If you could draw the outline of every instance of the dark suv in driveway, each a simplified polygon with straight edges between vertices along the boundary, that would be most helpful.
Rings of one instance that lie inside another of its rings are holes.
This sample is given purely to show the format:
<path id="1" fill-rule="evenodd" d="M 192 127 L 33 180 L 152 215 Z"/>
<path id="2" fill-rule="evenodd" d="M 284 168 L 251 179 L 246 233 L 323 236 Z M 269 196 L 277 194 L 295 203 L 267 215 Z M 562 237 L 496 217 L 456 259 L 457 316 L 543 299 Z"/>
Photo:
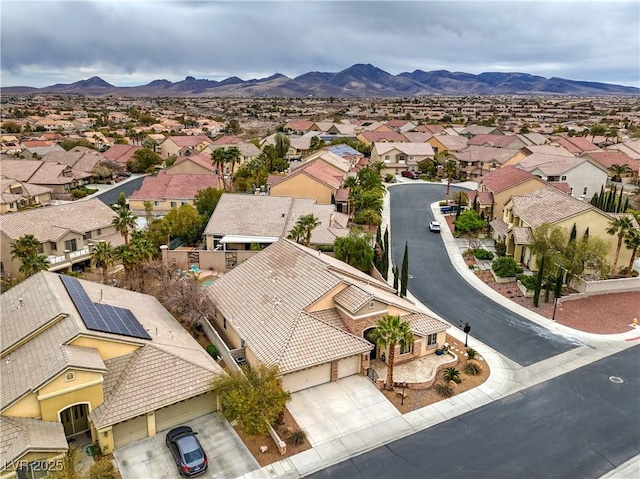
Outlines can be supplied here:
<path id="1" fill-rule="evenodd" d="M 193 477 L 203 473 L 208 469 L 208 459 L 197 438 L 197 433 L 187 426 L 180 426 L 169 431 L 166 436 L 166 445 L 170 450 L 178 468 L 180 475 L 184 477 Z"/>

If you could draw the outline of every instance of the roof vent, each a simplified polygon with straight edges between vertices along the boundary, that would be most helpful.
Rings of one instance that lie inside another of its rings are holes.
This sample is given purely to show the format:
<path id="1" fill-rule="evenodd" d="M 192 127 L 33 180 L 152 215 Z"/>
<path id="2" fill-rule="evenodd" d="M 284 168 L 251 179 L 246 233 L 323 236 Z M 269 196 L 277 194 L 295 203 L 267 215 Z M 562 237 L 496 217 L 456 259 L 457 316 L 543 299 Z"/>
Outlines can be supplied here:
<path id="1" fill-rule="evenodd" d="M 6 358 L 6 364 L 8 364 L 12 361 L 11 360 L 10 356 Z"/>
<path id="2" fill-rule="evenodd" d="M 282 213 L 281 216 L 283 219 L 285 217 L 285 213 Z"/>
<path id="3" fill-rule="evenodd" d="M 18 301 L 19 305 L 18 303 L 18 308 L 21 308 L 23 305 L 23 298 L 19 298 Z"/>

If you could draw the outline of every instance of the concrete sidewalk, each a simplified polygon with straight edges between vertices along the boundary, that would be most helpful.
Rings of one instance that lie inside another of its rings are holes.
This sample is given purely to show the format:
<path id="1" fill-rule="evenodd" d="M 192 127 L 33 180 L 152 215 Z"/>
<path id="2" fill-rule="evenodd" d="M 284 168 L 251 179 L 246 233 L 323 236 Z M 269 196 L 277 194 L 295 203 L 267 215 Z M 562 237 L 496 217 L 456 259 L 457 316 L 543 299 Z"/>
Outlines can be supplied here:
<path id="1" fill-rule="evenodd" d="M 503 306 L 554 332 L 573 339 L 581 345 L 567 352 L 525 367 L 520 366 L 472 337 L 474 349 L 478 350 L 491 369 L 490 378 L 479 387 L 406 414 L 382 414 L 376 418 L 376 426 L 364 427 L 360 424 L 349 427 L 354 422 L 349 408 L 323 408 L 324 404 L 344 400 L 344 392 L 337 386 L 319 402 L 296 401 L 295 407 L 300 408 L 306 407 L 319 408 L 315 413 L 318 420 L 312 426 L 321 427 L 321 423 L 340 424 L 341 435 L 327 434 L 324 440 L 315 434 L 311 449 L 286 459 L 241 476 L 245 479 L 254 478 L 295 478 L 302 477 L 406 436 L 448 420 L 489 403 L 589 364 L 638 344 L 639 330 L 621 334 L 599 335 L 581 332 L 558 324 L 508 300 L 478 279 L 463 260 L 459 246 L 448 228 L 444 228 L 441 234 L 452 263 L 461 276 L 474 287 Z M 603 477 L 640 477 L 640 457 L 636 457 Z M 389 195 L 385 195 L 382 229 L 389 225 Z M 409 291 L 408 298 L 430 315 L 444 320 L 420 302 Z M 453 325 L 447 333 L 464 343 L 465 333 Z M 401 178 L 393 187 L 402 184 L 423 184 L 425 182 Z M 435 219 L 445 222 L 436 202 L 432 207 Z M 473 189 L 476 183 L 455 185 Z M 306 394 L 313 396 L 314 390 L 307 390 Z M 298 424 L 304 429 L 306 424 Z"/>

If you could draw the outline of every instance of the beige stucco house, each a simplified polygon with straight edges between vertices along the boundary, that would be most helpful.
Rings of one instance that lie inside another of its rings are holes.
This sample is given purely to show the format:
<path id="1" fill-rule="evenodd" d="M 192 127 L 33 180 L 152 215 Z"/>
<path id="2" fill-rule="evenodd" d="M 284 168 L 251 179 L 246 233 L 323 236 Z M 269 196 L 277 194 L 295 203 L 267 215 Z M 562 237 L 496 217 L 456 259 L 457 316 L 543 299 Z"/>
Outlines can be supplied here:
<path id="1" fill-rule="evenodd" d="M 365 374 L 371 359 L 389 357 L 388 351 L 382 350 L 368 339 L 376 321 L 384 315 L 398 315 L 409 323 L 414 336 L 413 343 L 403 350 L 397 345 L 396 364 L 432 353 L 445 342 L 448 324 L 424 313 L 408 300 L 398 297 L 390 286 L 330 256 L 302 246 L 285 239 L 281 239 L 236 267 L 206 289 L 207 295 L 218 311 L 213 325 L 226 338 L 230 349 L 243 348 L 249 366 L 261 363 L 277 365 L 281 374 L 283 387 L 292 392 L 358 374 Z"/>
<path id="2" fill-rule="evenodd" d="M 106 455 L 133 441 L 147 437 L 216 410 L 217 402 L 211 381 L 224 371 L 162 306 L 155 298 L 135 292 L 47 272 L 40 272 L 2 295 L 2 306 L 0 379 L 1 383 L 0 430 L 3 458 L 0 475 L 3 479 L 16 477 L 13 465 L 58 456 L 67 449 L 67 441 L 80 438 L 98 444 Z"/>
<path id="3" fill-rule="evenodd" d="M 91 246 L 99 241 L 107 241 L 114 247 L 123 243 L 122 237 L 111 224 L 116 213 L 98 198 L 55 206 L 25 210 L 0 217 L 0 269 L 3 275 L 15 275 L 19 273 L 20 261 L 11 259 L 11 248 L 14 241 L 27 234 L 32 234 L 41 243 L 40 250 L 49 260 L 49 271 L 66 271 L 77 265 L 88 266 L 91 259 Z"/>
<path id="4" fill-rule="evenodd" d="M 203 135 L 198 136 L 196 135 L 190 136 L 186 135 L 184 136 L 168 136 L 160 145 L 160 154 L 163 158 L 167 158 L 171 156 L 179 157 L 180 156 L 189 156 L 200 153 L 208 146 L 212 144 L 212 140 L 208 137 Z"/>
<path id="5" fill-rule="evenodd" d="M 434 152 L 432 146 L 428 143 L 396 143 L 384 142 L 382 143 L 374 143 L 371 153 L 371 163 L 382 162 L 383 166 L 380 171 L 381 175 L 391 174 L 394 175 L 399 174 L 404 170 L 418 171 L 418 164 L 423 161 L 428 160 L 434 161 Z"/>
<path id="6" fill-rule="evenodd" d="M 278 196 L 300 198 L 310 198 L 314 199 L 321 204 L 330 205 L 336 203 L 336 193 L 341 187 L 344 180 L 345 174 L 336 173 L 336 170 L 317 160 L 306 162 L 285 176 L 275 177 L 271 179 L 269 192 L 271 196 Z"/>
<path id="7" fill-rule="evenodd" d="M 51 199 L 52 188 L 50 188 L 19 181 L 15 179 L 4 176 L 0 176 L 0 214 L 11 212 L 15 212 L 24 208 L 46 205 Z"/>

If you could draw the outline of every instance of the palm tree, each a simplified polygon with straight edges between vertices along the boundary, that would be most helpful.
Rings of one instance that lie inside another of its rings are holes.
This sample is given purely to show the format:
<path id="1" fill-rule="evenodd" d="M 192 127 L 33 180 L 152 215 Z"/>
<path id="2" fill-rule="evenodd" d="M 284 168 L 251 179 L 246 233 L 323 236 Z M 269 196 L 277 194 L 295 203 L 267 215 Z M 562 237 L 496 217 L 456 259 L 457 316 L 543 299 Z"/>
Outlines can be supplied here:
<path id="1" fill-rule="evenodd" d="M 287 236 L 287 238 L 300 244 L 305 233 L 303 229 L 303 227 L 300 223 L 296 223 L 289 232 Z"/>
<path id="2" fill-rule="evenodd" d="M 92 257 L 95 267 L 102 269 L 102 280 L 103 284 L 107 283 L 108 275 L 107 277 L 108 268 L 115 262 L 115 252 L 110 243 L 101 240 L 94 248 L 92 253 Z"/>
<path id="3" fill-rule="evenodd" d="M 130 231 L 135 230 L 137 223 L 136 218 L 133 214 L 127 207 L 121 207 L 116 210 L 117 216 L 113 217 L 112 224 L 116 229 L 121 234 L 124 239 L 125 245 L 128 244 L 129 234 Z"/>
<path id="4" fill-rule="evenodd" d="M 46 256 L 42 254 L 31 254 L 22 259 L 22 263 L 19 269 L 20 272 L 24 274 L 28 277 L 33 275 L 41 271 L 48 270 L 49 266 L 49 262 Z"/>
<path id="5" fill-rule="evenodd" d="M 623 174 L 630 173 L 632 170 L 626 163 L 621 165 L 617 164 L 613 164 L 609 169 L 609 172 L 613 173 L 612 174 L 612 180 L 615 181 L 621 181 L 621 177 Z"/>
<path id="6" fill-rule="evenodd" d="M 389 352 L 387 360 L 387 375 L 385 387 L 390 390 L 394 389 L 393 374 L 393 369 L 395 358 L 395 350 L 398 343 L 403 347 L 413 342 L 413 334 L 410 329 L 409 323 L 402 320 L 398 315 L 385 315 L 376 322 L 376 327 L 370 334 L 370 338 L 382 349 L 388 349 Z"/>
<path id="7" fill-rule="evenodd" d="M 633 265 L 636 258 L 638 248 L 640 248 L 640 230 L 635 229 L 628 230 L 624 240 L 627 247 L 632 250 L 632 252 L 629 264 L 627 268 L 626 275 L 628 277 L 632 276 L 633 269 Z"/>
<path id="8" fill-rule="evenodd" d="M 298 221 L 302 227 L 303 233 L 304 231 L 303 237 L 305 246 L 309 246 L 311 239 L 311 233 L 321 222 L 312 213 L 310 214 L 301 216 Z"/>
<path id="9" fill-rule="evenodd" d="M 358 182 L 357 177 L 353 176 L 349 176 L 345 178 L 345 179 L 342 186 L 344 188 L 352 189 L 358 186 Z"/>
<path id="10" fill-rule="evenodd" d="M 219 181 L 223 180 L 222 179 L 223 173 L 223 166 L 226 160 L 224 148 L 217 148 L 211 153 L 211 157 L 212 163 L 216 168 L 216 172 L 218 176 Z M 222 189 L 222 186 L 219 188 Z"/>
<path id="11" fill-rule="evenodd" d="M 617 246 L 611 271 L 612 276 L 616 274 L 618 260 L 623 240 L 628 231 L 633 228 L 633 224 L 629 216 L 621 216 L 611 220 L 609 228 L 605 231 L 611 235 L 617 235 L 618 237 Z"/>
<path id="12" fill-rule="evenodd" d="M 10 252 L 12 260 L 18 259 L 22 260 L 23 258 L 33 254 L 37 254 L 40 246 L 40 241 L 36 239 L 33 234 L 25 234 L 12 243 Z"/>
<path id="13" fill-rule="evenodd" d="M 450 190 L 450 186 L 452 178 L 456 175 L 457 171 L 457 163 L 453 160 L 447 160 L 444 166 L 444 171 L 447 177 L 447 187 L 446 191 L 445 200 L 448 200 Z"/>
<path id="14" fill-rule="evenodd" d="M 231 176 L 233 176 L 235 169 L 235 165 L 240 163 L 241 156 L 241 152 L 236 146 L 225 149 L 224 153 L 225 163 L 230 164 Z"/>

